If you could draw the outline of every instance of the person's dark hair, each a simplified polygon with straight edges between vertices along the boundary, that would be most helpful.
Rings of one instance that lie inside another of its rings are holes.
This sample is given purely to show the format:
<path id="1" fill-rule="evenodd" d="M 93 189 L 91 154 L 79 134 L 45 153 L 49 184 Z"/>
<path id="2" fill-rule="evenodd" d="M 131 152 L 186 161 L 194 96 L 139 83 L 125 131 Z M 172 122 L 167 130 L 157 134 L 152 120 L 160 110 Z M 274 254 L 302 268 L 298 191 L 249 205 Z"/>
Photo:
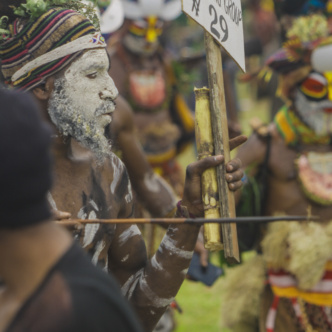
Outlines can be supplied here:
<path id="1" fill-rule="evenodd" d="M 49 127 L 41 118 L 37 107 L 29 95 L 25 93 L 20 93 L 6 90 L 0 87 L 0 153 L 1 157 L 0 168 L 0 228 L 16 228 L 31 225 L 45 220 L 51 217 L 46 195 L 51 186 L 51 161 L 49 149 L 51 140 L 51 131 Z"/>

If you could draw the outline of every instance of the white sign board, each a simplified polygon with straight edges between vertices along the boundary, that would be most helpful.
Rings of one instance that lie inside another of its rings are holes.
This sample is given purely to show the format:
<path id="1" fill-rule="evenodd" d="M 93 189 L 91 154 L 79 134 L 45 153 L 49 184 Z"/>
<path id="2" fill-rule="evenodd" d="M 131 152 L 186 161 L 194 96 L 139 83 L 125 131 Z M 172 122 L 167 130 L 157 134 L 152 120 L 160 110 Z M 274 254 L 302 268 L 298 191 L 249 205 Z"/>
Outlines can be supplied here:
<path id="1" fill-rule="evenodd" d="M 214 38 L 229 54 L 237 63 L 244 72 L 245 70 L 245 59 L 244 46 L 243 29 L 241 0 L 182 0 L 182 10 L 211 34 Z"/>

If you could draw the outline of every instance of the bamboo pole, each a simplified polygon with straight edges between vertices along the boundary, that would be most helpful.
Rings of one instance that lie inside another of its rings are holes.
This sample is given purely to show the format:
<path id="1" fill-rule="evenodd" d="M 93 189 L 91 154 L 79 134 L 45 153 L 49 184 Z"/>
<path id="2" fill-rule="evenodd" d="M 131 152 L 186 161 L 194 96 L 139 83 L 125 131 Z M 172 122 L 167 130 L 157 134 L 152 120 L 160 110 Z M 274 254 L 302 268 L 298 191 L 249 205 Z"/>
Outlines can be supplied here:
<path id="1" fill-rule="evenodd" d="M 220 212 L 222 217 L 235 217 L 235 203 L 234 194 L 229 189 L 226 180 L 226 163 L 230 161 L 230 157 L 229 140 L 225 98 L 223 78 L 222 62 L 220 46 L 216 43 L 211 35 L 205 31 L 205 45 L 207 56 L 207 64 L 210 94 L 211 114 L 215 153 L 216 155 L 223 154 L 226 162 L 217 167 L 217 175 L 220 203 Z M 240 257 L 237 236 L 236 223 L 231 224 L 226 224 L 221 226 L 222 232 L 225 258 L 230 262 L 240 262 Z"/>
<path id="2" fill-rule="evenodd" d="M 198 155 L 198 159 L 200 160 L 210 156 L 214 155 L 214 147 L 211 122 L 210 107 L 209 89 L 205 88 L 198 89 L 194 88 L 195 96 L 195 133 Z M 220 213 L 218 191 L 217 175 L 216 168 L 210 168 L 202 173 L 202 199 L 204 206 L 204 215 L 206 219 L 220 218 Z M 220 238 L 221 230 L 219 224 L 204 224 L 204 242 L 205 248 L 211 251 L 218 251 L 223 249 L 223 245 Z"/>
<path id="3" fill-rule="evenodd" d="M 147 252 L 149 257 L 152 257 L 155 251 L 155 239 L 156 229 L 156 225 L 152 224 L 148 224 L 143 227 L 146 227 L 147 235 L 147 240 L 148 238 L 147 245 Z"/>

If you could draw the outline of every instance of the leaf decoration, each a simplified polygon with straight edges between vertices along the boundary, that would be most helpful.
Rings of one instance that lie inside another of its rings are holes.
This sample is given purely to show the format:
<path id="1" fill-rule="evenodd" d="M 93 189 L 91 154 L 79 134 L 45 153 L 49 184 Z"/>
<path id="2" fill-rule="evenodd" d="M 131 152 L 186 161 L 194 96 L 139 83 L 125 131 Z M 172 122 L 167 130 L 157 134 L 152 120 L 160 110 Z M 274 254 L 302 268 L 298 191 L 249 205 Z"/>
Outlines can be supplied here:
<path id="1" fill-rule="evenodd" d="M 60 7 L 77 11 L 91 21 L 92 24 L 99 30 L 99 19 L 97 15 L 96 10 L 97 0 L 92 0 L 85 2 L 78 0 L 27 0 L 25 4 L 21 4 L 21 5 L 17 7 L 13 7 L 14 13 L 16 16 L 26 18 L 33 20 L 39 17 L 48 11 L 51 7 Z"/>

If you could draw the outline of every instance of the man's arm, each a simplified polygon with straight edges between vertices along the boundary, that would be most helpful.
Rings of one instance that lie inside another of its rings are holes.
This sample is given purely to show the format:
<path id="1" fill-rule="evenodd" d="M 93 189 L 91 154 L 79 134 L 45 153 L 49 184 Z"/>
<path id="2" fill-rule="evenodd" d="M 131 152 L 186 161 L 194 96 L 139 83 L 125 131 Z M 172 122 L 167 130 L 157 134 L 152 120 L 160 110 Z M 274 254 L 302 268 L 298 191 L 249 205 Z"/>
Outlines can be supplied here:
<path id="1" fill-rule="evenodd" d="M 117 109 L 114 113 L 113 120 L 109 129 L 109 135 L 120 150 L 121 152 L 121 158 L 126 166 L 133 187 L 138 196 L 140 201 L 153 216 L 158 217 L 162 217 L 168 214 L 175 206 L 177 201 L 176 196 L 172 188 L 159 176 L 155 173 L 148 162 L 136 135 L 133 114 L 129 104 L 121 97 L 117 97 Z"/>
<path id="2" fill-rule="evenodd" d="M 260 164 L 264 161 L 264 157 L 266 152 L 266 142 L 261 139 L 258 134 L 254 133 L 249 137 L 249 138 L 247 142 L 238 149 L 236 157 L 240 159 L 242 163 L 242 169 L 246 169 L 249 165 L 255 164 L 259 165 Z"/>
<path id="3" fill-rule="evenodd" d="M 266 142 L 260 137 L 258 133 L 254 132 L 249 138 L 247 142 L 239 148 L 237 152 L 236 157 L 241 160 L 243 173 L 247 170 L 250 165 L 254 167 L 250 170 L 254 175 L 257 170 L 257 167 L 263 163 L 266 153 L 267 146 Z M 241 194 L 241 190 L 238 190 L 235 194 L 236 203 L 240 202 Z"/>
<path id="4" fill-rule="evenodd" d="M 199 231 L 201 225 L 191 225 L 187 224 L 177 225 L 169 225 L 165 235 L 155 255 L 148 261 L 144 243 L 137 225 L 125 226 L 117 226 L 115 235 L 109 252 L 111 269 L 121 284 L 123 293 L 131 303 L 147 331 L 152 330 L 177 293 L 183 281 L 190 263 Z M 201 174 L 205 169 L 216 166 L 223 162 L 223 156 L 205 158 L 188 166 L 182 206 L 185 206 L 189 214 L 193 214 L 199 217 L 204 214 L 201 196 Z M 227 164 L 226 170 L 232 175 L 232 180 L 228 180 L 230 189 L 237 190 L 241 185 L 242 170 L 240 172 L 241 162 L 236 159 Z M 237 144 L 243 143 L 244 138 L 237 139 Z"/>

